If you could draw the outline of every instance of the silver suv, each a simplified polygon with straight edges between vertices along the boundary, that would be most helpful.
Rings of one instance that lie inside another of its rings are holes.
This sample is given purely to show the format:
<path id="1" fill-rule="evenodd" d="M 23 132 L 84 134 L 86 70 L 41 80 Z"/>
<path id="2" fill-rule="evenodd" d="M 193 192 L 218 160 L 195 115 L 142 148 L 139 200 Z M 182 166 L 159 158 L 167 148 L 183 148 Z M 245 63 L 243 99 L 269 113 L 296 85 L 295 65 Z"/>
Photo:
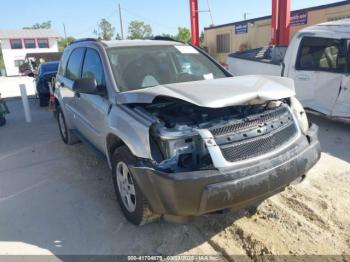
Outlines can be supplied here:
<path id="1" fill-rule="evenodd" d="M 203 51 L 190 45 L 173 41 L 158 40 L 111 41 L 107 42 L 89 39 L 75 41 L 64 50 L 57 78 L 56 89 L 57 117 L 59 129 L 64 142 L 69 145 L 79 141 L 86 142 L 105 156 L 112 171 L 116 194 L 123 213 L 130 222 L 139 225 L 161 215 L 172 217 L 189 217 L 226 209 L 237 209 L 255 206 L 268 197 L 281 191 L 294 180 L 301 181 L 305 174 L 320 158 L 320 147 L 317 135 L 317 127 L 308 123 L 304 109 L 295 97 L 293 81 L 287 78 L 260 76 L 234 77 Z"/>

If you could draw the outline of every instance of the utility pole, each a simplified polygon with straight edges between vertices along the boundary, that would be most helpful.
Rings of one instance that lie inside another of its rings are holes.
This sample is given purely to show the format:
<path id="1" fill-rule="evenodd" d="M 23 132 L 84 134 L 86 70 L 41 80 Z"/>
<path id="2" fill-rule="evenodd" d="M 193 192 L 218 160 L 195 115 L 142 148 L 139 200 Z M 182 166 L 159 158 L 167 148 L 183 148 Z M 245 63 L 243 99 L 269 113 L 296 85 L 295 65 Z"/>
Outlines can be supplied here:
<path id="1" fill-rule="evenodd" d="M 123 41 L 124 39 L 123 24 L 122 16 L 121 7 L 120 3 L 119 2 L 119 11 L 120 25 L 121 37 Z"/>
<path id="2" fill-rule="evenodd" d="M 65 39 L 67 38 L 66 27 L 64 23 L 63 24 L 64 35 Z"/>
<path id="3" fill-rule="evenodd" d="M 63 23 L 64 36 L 65 42 L 64 40 L 65 46 L 66 47 L 67 46 L 67 42 L 65 41 L 67 41 L 67 37 L 66 28 L 65 24 Z"/>
<path id="4" fill-rule="evenodd" d="M 247 18 L 250 13 L 245 12 L 243 15 L 243 19 L 244 21 L 248 19 Z"/>

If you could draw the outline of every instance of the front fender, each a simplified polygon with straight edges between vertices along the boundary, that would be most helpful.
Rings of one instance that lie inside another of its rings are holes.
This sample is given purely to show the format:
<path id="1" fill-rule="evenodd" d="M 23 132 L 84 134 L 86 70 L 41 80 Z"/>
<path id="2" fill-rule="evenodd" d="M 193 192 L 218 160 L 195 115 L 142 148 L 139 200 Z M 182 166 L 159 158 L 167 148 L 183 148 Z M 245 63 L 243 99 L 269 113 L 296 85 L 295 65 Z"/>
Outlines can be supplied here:
<path id="1" fill-rule="evenodd" d="M 123 141 L 124 144 L 128 146 L 133 155 L 140 158 L 151 159 L 150 145 L 149 138 L 149 128 L 153 123 L 149 120 L 143 118 L 131 109 L 126 106 L 116 105 L 118 106 L 113 106 L 107 120 L 108 121 L 107 125 L 108 127 L 107 134 L 113 134 Z"/>

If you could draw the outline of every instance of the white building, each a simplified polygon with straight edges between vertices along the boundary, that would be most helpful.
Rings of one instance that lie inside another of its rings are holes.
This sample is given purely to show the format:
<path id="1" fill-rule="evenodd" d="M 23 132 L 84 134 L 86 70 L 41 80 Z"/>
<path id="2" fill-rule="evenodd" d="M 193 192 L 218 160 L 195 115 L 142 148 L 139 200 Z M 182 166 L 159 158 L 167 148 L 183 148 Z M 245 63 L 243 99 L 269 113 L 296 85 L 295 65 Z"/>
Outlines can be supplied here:
<path id="1" fill-rule="evenodd" d="M 0 42 L 7 76 L 12 76 L 19 75 L 19 66 L 24 63 L 24 60 L 27 53 L 37 53 L 58 52 L 58 42 L 59 34 L 52 30 L 42 29 L 28 29 L 23 30 L 0 30 Z"/>

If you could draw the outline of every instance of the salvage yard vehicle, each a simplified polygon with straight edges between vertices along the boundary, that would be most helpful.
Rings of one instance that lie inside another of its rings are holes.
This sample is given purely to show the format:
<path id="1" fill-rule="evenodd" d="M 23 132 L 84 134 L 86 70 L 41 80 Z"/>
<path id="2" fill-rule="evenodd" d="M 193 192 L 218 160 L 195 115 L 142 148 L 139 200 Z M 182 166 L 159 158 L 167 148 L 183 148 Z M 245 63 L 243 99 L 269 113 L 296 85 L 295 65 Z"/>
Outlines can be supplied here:
<path id="1" fill-rule="evenodd" d="M 229 55 L 228 60 L 229 71 L 236 76 L 255 74 L 261 74 L 281 76 L 292 78 L 295 82 L 296 94 L 298 98 L 306 110 L 316 114 L 320 114 L 336 120 L 350 123 L 350 45 L 350 19 L 324 23 L 309 27 L 301 30 L 295 34 L 288 47 L 279 47 L 249 50 L 244 52 L 240 52 Z"/>
<path id="2" fill-rule="evenodd" d="M 59 61 L 53 61 L 51 62 L 43 63 L 39 65 L 37 77 L 36 75 L 36 88 L 39 99 L 39 101 L 40 107 L 44 107 L 49 105 L 50 92 L 50 88 L 49 86 L 52 82 L 52 78 L 53 78 L 57 75 L 59 65 Z"/>
<path id="3" fill-rule="evenodd" d="M 41 52 L 39 53 L 30 53 L 26 54 L 24 62 L 19 68 L 21 75 L 32 77 L 36 77 L 40 64 L 48 62 L 56 61 L 60 60 L 61 56 L 62 56 L 62 52 Z"/>
<path id="4" fill-rule="evenodd" d="M 81 140 L 105 155 L 112 172 L 116 194 L 123 213 L 130 222 L 140 225 L 162 215 L 169 218 L 190 217 L 227 209 L 239 209 L 252 206 L 277 193 L 293 182 L 302 180 L 307 172 L 320 158 L 320 146 L 317 135 L 318 127 L 309 123 L 303 108 L 296 98 L 292 80 L 280 77 L 254 76 L 234 77 L 202 50 L 187 44 L 157 39 L 152 40 L 101 41 L 92 39 L 77 40 L 65 49 L 56 79 L 57 119 L 62 139 L 67 144 L 72 144 Z"/>

